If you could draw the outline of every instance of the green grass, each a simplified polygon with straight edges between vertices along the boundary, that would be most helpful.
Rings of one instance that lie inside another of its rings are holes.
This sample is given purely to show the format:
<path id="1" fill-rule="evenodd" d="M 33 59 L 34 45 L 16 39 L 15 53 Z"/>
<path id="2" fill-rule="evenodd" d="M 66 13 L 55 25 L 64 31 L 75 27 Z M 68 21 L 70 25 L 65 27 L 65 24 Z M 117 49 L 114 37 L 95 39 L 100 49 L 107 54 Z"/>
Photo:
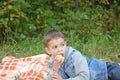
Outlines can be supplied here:
<path id="1" fill-rule="evenodd" d="M 120 63 L 120 34 L 116 34 L 118 35 L 113 37 L 115 38 L 111 37 L 110 39 L 108 35 L 104 35 L 102 34 L 97 36 L 93 36 L 90 38 L 89 38 L 87 42 L 83 42 L 85 41 L 84 38 L 79 39 L 79 36 L 78 36 L 73 33 L 74 34 L 71 34 L 68 41 L 69 45 L 75 48 L 80 51 L 80 52 L 88 57 L 94 57 L 100 59 L 102 59 L 106 61 L 112 61 Z"/>
<path id="2" fill-rule="evenodd" d="M 97 38 L 99 37 L 94 37 L 85 44 L 83 46 L 83 52 L 87 54 L 86 55 L 90 56 L 91 57 L 95 57 L 101 59 L 108 60 L 106 61 L 111 61 L 120 62 L 120 58 L 119 60 L 120 56 L 120 49 L 119 51 L 120 46 L 120 42 L 118 42 L 110 41 L 107 36 L 100 36 L 102 37 Z"/>
<path id="3" fill-rule="evenodd" d="M 120 64 L 120 36 L 119 36 L 115 38 L 112 39 L 114 40 L 109 39 L 108 35 L 104 35 L 94 36 L 87 40 L 89 41 L 85 42 L 84 43 L 84 38 L 79 39 L 79 36 L 74 36 L 74 33 L 71 33 L 68 38 L 68 46 L 72 46 L 74 48 L 78 50 L 85 55 L 89 57 L 94 57 L 99 59 L 103 59 L 107 61 L 112 61 L 119 62 Z M 12 55 L 19 58 L 20 57 L 25 57 L 35 55 L 41 54 L 45 53 L 44 48 L 43 42 L 42 41 L 42 37 L 37 37 L 39 38 L 28 38 L 20 42 L 15 42 L 10 45 L 11 44 L 1 44 L 0 47 L 0 51 L 1 57 L 0 55 L 0 60 L 7 55 Z"/>
<path id="4" fill-rule="evenodd" d="M 40 54 L 45 53 L 44 48 L 44 46 L 42 42 L 42 38 L 40 37 L 38 38 L 27 38 L 27 39 L 20 42 L 19 43 L 15 42 L 10 45 L 11 44 L 4 44 L 0 46 L 0 50 L 1 48 L 0 52 L 1 56 L 0 55 L 0 60 L 7 55 L 11 55 L 19 58 L 20 57 L 25 57 L 29 56 L 36 55 Z"/>

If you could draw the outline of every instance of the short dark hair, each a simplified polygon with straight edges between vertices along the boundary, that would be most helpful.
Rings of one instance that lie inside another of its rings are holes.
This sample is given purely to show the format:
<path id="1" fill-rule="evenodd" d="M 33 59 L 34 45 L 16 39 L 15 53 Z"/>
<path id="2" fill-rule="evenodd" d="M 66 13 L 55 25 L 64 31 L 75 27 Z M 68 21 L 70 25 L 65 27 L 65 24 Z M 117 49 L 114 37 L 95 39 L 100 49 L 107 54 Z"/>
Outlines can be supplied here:
<path id="1" fill-rule="evenodd" d="M 49 41 L 56 38 L 63 38 L 65 41 L 65 37 L 64 37 L 63 33 L 62 33 L 59 31 L 55 30 L 51 30 L 47 32 L 44 36 L 44 40 L 42 41 L 44 41 L 44 45 L 47 46 Z"/>

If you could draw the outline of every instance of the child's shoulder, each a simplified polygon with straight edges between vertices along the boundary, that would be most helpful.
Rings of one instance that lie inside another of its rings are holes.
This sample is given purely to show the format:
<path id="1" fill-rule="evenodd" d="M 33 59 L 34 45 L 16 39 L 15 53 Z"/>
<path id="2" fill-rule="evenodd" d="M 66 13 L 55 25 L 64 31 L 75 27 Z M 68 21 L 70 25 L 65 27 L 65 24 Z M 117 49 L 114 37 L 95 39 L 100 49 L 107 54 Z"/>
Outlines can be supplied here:
<path id="1" fill-rule="evenodd" d="M 81 52 L 71 47 L 68 47 L 67 56 L 68 57 L 72 57 L 70 56 L 74 57 L 78 57 L 82 56 Z"/>

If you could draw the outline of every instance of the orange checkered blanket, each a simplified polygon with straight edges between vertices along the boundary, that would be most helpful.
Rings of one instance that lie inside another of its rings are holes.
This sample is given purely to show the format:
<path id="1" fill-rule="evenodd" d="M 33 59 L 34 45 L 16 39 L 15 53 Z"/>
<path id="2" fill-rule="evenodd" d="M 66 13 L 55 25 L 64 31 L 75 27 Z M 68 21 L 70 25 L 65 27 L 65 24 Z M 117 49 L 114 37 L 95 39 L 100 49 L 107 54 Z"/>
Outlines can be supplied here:
<path id="1" fill-rule="evenodd" d="M 47 67 L 48 60 L 51 58 L 47 55 L 45 54 L 41 54 L 39 55 L 33 56 L 22 58 L 16 58 L 12 56 L 7 56 L 4 58 L 3 59 L 1 63 L 0 64 L 0 80 L 44 80 L 48 70 L 48 65 Z"/>

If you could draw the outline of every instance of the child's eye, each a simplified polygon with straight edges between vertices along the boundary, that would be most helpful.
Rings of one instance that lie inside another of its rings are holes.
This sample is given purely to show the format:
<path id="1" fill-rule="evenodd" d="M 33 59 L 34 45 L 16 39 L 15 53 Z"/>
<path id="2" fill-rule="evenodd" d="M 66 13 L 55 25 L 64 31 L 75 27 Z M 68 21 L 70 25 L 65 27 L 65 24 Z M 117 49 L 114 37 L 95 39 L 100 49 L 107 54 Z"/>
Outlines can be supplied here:
<path id="1" fill-rule="evenodd" d="M 64 44 L 61 45 L 64 46 Z"/>
<path id="2" fill-rule="evenodd" d="M 64 44 L 61 44 L 61 46 L 64 46 Z"/>
<path id="3" fill-rule="evenodd" d="M 56 49 L 57 47 L 58 46 L 54 46 L 53 49 Z"/>

